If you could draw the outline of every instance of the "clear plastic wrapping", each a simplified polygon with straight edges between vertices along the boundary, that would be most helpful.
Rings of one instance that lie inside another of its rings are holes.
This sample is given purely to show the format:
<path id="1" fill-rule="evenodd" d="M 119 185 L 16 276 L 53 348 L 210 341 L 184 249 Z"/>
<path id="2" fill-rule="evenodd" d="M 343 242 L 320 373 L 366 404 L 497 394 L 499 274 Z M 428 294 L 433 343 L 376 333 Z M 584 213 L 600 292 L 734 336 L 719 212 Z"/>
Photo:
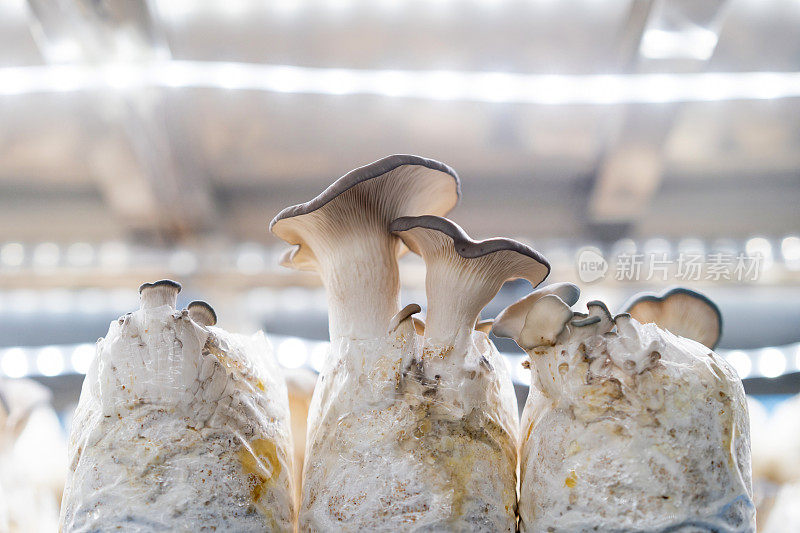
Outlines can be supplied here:
<path id="1" fill-rule="evenodd" d="M 587 335 L 587 328 L 574 328 L 561 335 L 556 345 L 534 348 L 530 353 L 533 374 L 531 391 L 522 418 L 520 525 L 522 531 L 706 531 L 743 532 L 756 530 L 752 498 L 748 415 L 743 388 L 731 367 L 708 347 L 658 328 L 655 324 L 641 324 L 625 315 L 616 317 L 617 324 Z"/>
<path id="2" fill-rule="evenodd" d="M 292 454 L 286 386 L 266 338 L 260 333 L 248 338 L 194 322 L 186 312 L 164 305 L 139 310 L 112 322 L 107 336 L 97 342 L 97 353 L 84 382 L 69 441 L 69 472 L 60 517 L 63 532 L 96 531 L 120 528 L 126 531 L 293 531 L 294 515 L 292 479 Z"/>
<path id="3" fill-rule="evenodd" d="M 344 339 L 334 342 L 318 382 L 310 409 L 300 523 L 301 531 L 515 531 L 516 476 L 517 406 L 512 384 L 504 362 L 484 333 L 473 331 L 464 344 L 444 353 L 423 346 L 409 317 L 385 338 L 360 341 Z"/>

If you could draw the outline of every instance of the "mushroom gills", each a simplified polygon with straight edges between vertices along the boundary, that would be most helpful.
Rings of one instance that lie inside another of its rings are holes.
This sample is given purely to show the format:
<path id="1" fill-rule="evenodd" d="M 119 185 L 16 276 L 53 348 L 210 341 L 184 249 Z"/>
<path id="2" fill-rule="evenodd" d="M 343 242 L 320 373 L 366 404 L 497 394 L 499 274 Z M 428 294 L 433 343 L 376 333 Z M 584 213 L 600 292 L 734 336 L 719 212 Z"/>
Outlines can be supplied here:
<path id="1" fill-rule="evenodd" d="M 217 317 L 215 311 L 207 302 L 201 301 L 192 301 L 187 307 L 189 317 L 195 322 L 204 326 L 214 326 L 217 322 Z"/>
<path id="2" fill-rule="evenodd" d="M 518 343 L 523 349 L 528 350 L 542 346 L 554 346 L 558 337 L 565 329 L 572 318 L 573 314 L 569 306 L 554 294 L 547 294 L 534 301 L 526 315 L 523 326 L 518 337 Z M 499 316 L 496 322 L 500 322 Z"/>

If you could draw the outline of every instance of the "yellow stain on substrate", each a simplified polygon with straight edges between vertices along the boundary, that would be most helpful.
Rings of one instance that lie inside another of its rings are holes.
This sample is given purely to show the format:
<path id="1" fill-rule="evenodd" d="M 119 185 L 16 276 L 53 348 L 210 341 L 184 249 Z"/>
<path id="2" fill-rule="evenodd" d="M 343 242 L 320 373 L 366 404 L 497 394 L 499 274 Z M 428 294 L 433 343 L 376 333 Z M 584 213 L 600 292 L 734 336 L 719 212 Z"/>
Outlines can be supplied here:
<path id="1" fill-rule="evenodd" d="M 276 479 L 279 475 L 281 471 L 281 464 L 278 458 L 276 445 L 273 441 L 265 439 L 257 439 L 251 442 L 250 447 L 242 447 L 238 452 L 238 456 L 244 472 L 248 475 L 254 478 L 255 484 L 251 491 L 251 496 L 254 503 L 258 503 L 266 488 L 270 480 Z"/>
<path id="2" fill-rule="evenodd" d="M 577 476 L 574 470 L 572 470 L 569 475 L 565 479 L 565 486 L 566 486 L 570 488 L 574 488 L 577 484 Z"/>

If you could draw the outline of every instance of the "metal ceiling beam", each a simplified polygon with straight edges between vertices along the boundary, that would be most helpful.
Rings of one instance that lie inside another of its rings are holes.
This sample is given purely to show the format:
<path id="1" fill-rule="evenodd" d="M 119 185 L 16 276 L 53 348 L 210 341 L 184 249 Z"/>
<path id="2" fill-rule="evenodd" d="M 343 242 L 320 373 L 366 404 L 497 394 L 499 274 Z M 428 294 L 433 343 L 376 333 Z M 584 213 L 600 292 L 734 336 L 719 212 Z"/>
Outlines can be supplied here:
<path id="1" fill-rule="evenodd" d="M 176 119 L 166 102 L 163 93 L 156 91 L 109 91 L 102 94 L 100 104 L 105 111 L 110 127 L 121 127 L 128 146 L 121 148 L 112 140 L 98 139 L 98 147 L 91 159 L 97 171 L 97 183 L 110 209 L 134 232 L 148 238 L 175 240 L 212 227 L 217 215 L 209 181 L 183 135 L 176 134 Z M 74 1 L 28 0 L 33 16 L 31 30 L 46 61 L 53 63 L 66 62 L 80 62 L 94 64 L 115 64 L 169 59 L 169 51 L 145 2 L 80 0 Z M 120 167 L 120 162 L 132 158 L 133 165 Z"/>
<path id="2" fill-rule="evenodd" d="M 629 107 L 610 139 L 598 166 L 588 204 L 589 220 L 596 233 L 603 233 L 602 227 L 614 226 L 624 233 L 649 210 L 650 205 L 661 184 L 664 162 L 664 149 L 674 125 L 681 104 L 657 104 L 646 108 L 642 106 Z M 639 28 L 637 45 L 626 64 L 636 73 L 660 72 L 668 64 L 671 72 L 698 72 L 704 70 L 716 44 L 716 38 L 725 16 L 728 0 L 657 0 L 649 3 L 646 16 L 642 18 L 643 8 L 634 1 L 627 27 Z M 683 42 L 697 35 L 698 42 L 695 50 L 678 48 L 674 44 Z M 628 40 L 637 33 L 629 29 L 623 32 Z M 663 53 L 663 57 L 645 57 L 644 53 L 655 54 Z M 662 41 L 662 47 L 653 44 L 654 38 Z M 651 50 L 644 50 L 647 42 Z"/>

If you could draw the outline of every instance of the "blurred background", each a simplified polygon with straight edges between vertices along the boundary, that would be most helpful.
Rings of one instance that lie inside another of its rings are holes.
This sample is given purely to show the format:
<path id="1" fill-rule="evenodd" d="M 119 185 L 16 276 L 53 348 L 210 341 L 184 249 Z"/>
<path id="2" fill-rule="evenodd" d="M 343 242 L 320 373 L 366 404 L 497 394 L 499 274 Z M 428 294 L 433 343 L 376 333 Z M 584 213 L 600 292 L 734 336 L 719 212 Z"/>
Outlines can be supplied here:
<path id="1" fill-rule="evenodd" d="M 794 431 L 797 456 L 772 460 L 800 461 L 800 403 L 786 402 L 800 387 L 800 0 L 241 0 L 4 0 L 0 5 L 0 380 L 9 412 L 31 413 L 47 406 L 53 438 L 31 437 L 17 448 L 52 446 L 69 421 L 97 338 L 104 335 L 110 321 L 137 307 L 138 285 L 166 277 L 182 282 L 181 305 L 200 297 L 215 306 L 223 329 L 268 332 L 280 363 L 288 368 L 319 369 L 327 340 L 326 299 L 317 277 L 277 266 L 284 245 L 266 231 L 268 222 L 282 207 L 309 200 L 346 171 L 392 153 L 412 153 L 440 160 L 456 168 L 462 179 L 462 202 L 450 215 L 474 237 L 511 236 L 532 244 L 552 262 L 551 280 L 579 283 L 583 300 L 602 299 L 616 312 L 632 294 L 683 285 L 702 291 L 720 306 L 725 324 L 719 352 L 736 367 L 760 417 L 759 437 L 767 443 Z M 409 255 L 402 259 L 403 303 L 425 303 L 423 262 Z M 529 380 L 514 342 L 498 339 L 524 400 Z M 484 312 L 486 319 L 531 289 L 525 282 L 509 283 Z M 774 496 L 789 478 L 775 465 L 765 477 Z M 7 444 L 33 428 L 15 427 Z"/>

